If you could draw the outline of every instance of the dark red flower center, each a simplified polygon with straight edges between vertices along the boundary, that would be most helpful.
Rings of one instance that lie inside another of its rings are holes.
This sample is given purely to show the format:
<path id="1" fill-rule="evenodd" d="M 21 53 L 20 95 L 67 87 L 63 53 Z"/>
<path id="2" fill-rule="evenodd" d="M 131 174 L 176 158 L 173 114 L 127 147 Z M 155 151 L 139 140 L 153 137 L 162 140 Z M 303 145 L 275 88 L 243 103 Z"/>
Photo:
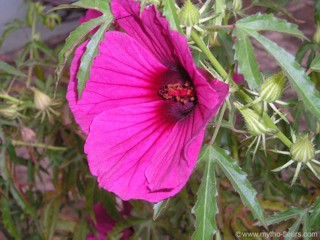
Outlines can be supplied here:
<path id="1" fill-rule="evenodd" d="M 172 99 L 183 104 L 185 104 L 189 102 L 192 102 L 196 100 L 195 92 L 194 88 L 189 81 L 187 81 L 182 85 L 181 83 L 169 84 L 161 87 L 159 91 L 159 93 L 164 99 L 168 100 Z"/>
<path id="2" fill-rule="evenodd" d="M 191 113 L 195 106 L 197 102 L 196 92 L 191 79 L 187 72 L 183 68 L 179 68 L 179 69 L 167 71 L 161 75 L 161 85 L 158 93 L 161 98 L 167 102 L 165 105 L 164 109 L 166 117 L 174 121 L 178 121 L 185 118 Z"/>

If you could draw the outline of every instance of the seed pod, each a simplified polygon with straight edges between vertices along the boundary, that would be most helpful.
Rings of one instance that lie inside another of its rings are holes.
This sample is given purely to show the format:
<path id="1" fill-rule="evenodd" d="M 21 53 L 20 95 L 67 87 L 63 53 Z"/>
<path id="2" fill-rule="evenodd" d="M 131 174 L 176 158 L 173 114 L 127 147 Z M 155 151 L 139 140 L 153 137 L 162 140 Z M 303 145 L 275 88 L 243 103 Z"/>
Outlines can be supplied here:
<path id="1" fill-rule="evenodd" d="M 306 135 L 299 137 L 296 142 L 291 145 L 290 150 L 291 155 L 293 160 L 300 162 L 306 163 L 310 161 L 315 158 L 315 149 L 313 144 L 309 138 L 309 137 L 306 133 Z"/>
<path id="2" fill-rule="evenodd" d="M 200 14 L 197 8 L 192 4 L 191 0 L 187 0 L 181 10 L 179 14 L 179 17 L 180 23 L 184 25 L 184 26 L 191 27 L 199 23 L 200 15 Z"/>
<path id="3" fill-rule="evenodd" d="M 283 73 L 281 72 L 278 73 L 266 79 L 266 81 L 262 84 L 259 95 L 260 95 L 260 98 L 264 101 L 271 103 L 277 100 L 281 97 L 283 90 L 285 82 L 285 77 Z"/>
<path id="4" fill-rule="evenodd" d="M 5 107 L 1 107 L 0 110 L 0 115 L 4 117 L 5 118 L 12 120 L 16 118 L 18 115 L 18 106 L 15 104 L 13 104 Z"/>
<path id="5" fill-rule="evenodd" d="M 250 133 L 254 136 L 259 136 L 267 133 L 270 132 L 270 129 L 268 129 L 264 122 L 264 120 L 254 111 L 252 109 L 246 108 L 240 103 L 239 102 L 235 102 L 234 104 L 237 109 L 239 110 L 243 117 L 246 123 L 248 129 Z"/>
<path id="6" fill-rule="evenodd" d="M 242 0 L 233 0 L 233 10 L 236 12 L 240 11 L 242 9 L 243 5 L 243 4 Z"/>
<path id="7" fill-rule="evenodd" d="M 52 102 L 50 97 L 44 93 L 39 90 L 35 88 L 32 88 L 32 89 L 34 93 L 34 103 L 36 108 L 41 111 L 44 111 L 50 107 L 51 103 Z"/>

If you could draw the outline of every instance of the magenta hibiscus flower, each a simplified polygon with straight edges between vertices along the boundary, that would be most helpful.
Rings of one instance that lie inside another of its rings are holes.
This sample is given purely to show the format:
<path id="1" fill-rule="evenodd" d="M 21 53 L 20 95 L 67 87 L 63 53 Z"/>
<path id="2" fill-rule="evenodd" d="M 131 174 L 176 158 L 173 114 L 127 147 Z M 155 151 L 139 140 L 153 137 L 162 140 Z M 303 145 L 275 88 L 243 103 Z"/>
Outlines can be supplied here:
<path id="1" fill-rule="evenodd" d="M 195 66 L 186 38 L 178 32 L 170 30 L 169 24 L 153 6 L 147 7 L 140 15 L 140 4 L 134 1 L 120 0 L 113 0 L 111 3 L 116 22 L 125 32 L 108 31 L 105 35 L 105 39 L 101 43 L 98 56 L 94 60 L 90 76 L 80 100 L 77 100 L 76 77 L 80 59 L 85 49 L 86 43 L 82 44 L 76 51 L 71 67 L 70 80 L 67 97 L 76 121 L 88 136 L 86 141 L 85 148 L 91 173 L 97 177 L 100 187 L 115 193 L 124 200 L 133 199 L 142 199 L 152 202 L 156 202 L 174 195 L 185 185 L 196 163 L 203 139 L 206 124 L 215 114 L 225 99 L 228 93 L 228 86 L 216 80 L 211 80 L 206 73 Z"/>

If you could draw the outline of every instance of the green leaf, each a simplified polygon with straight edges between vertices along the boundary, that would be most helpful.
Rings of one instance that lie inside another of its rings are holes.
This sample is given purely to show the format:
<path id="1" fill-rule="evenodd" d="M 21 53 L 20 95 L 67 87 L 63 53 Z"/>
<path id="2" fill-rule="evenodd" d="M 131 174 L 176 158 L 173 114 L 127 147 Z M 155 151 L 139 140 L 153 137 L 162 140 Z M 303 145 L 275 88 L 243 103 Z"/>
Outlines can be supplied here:
<path id="1" fill-rule="evenodd" d="M 56 228 L 59 213 L 60 203 L 60 199 L 58 198 L 54 198 L 49 201 L 49 203 L 44 207 L 43 214 L 43 223 L 45 238 L 48 239 L 52 239 L 53 237 L 54 232 Z"/>
<path id="2" fill-rule="evenodd" d="M 74 50 L 84 38 L 88 33 L 98 26 L 103 23 L 104 19 L 103 17 L 99 17 L 82 24 L 77 28 L 69 34 L 68 38 L 66 39 L 65 43 L 58 56 L 59 64 L 56 70 L 57 79 L 60 79 L 61 75 L 61 74 L 68 59 L 70 57 Z"/>
<path id="3" fill-rule="evenodd" d="M 164 0 L 162 1 L 163 7 L 163 14 L 166 18 L 170 24 L 171 29 L 179 31 L 181 34 L 182 32 L 182 31 L 180 27 L 180 24 L 177 13 L 177 10 L 175 6 L 175 1 L 173 0 Z"/>
<path id="4" fill-rule="evenodd" d="M 314 0 L 314 13 L 315 21 L 318 23 L 316 24 L 320 24 L 320 1 L 316 0 Z"/>
<path id="5" fill-rule="evenodd" d="M 162 211 L 164 211 L 168 204 L 170 199 L 166 199 L 168 200 L 164 200 L 153 205 L 153 220 L 155 221 L 160 215 Z"/>
<path id="6" fill-rule="evenodd" d="M 314 204 L 314 206 L 312 210 L 312 213 L 310 218 L 311 228 L 314 230 L 316 230 L 320 228 L 320 195 L 316 200 Z"/>
<path id="7" fill-rule="evenodd" d="M 284 239 L 287 240 L 292 240 L 296 239 L 296 233 L 300 232 L 299 231 L 299 228 L 301 224 L 303 219 L 307 212 L 306 211 L 303 213 L 301 213 L 296 221 L 289 229 L 289 230 L 286 235 Z"/>
<path id="8" fill-rule="evenodd" d="M 315 57 L 311 63 L 310 68 L 311 70 L 315 71 L 320 72 L 320 55 L 319 55 Z"/>
<path id="9" fill-rule="evenodd" d="M 263 81 L 259 68 L 252 44 L 251 43 L 249 37 L 246 33 L 239 29 L 235 29 L 234 33 L 233 31 L 233 36 L 237 37 L 237 41 L 234 46 L 235 52 L 235 59 L 238 61 L 239 65 L 239 73 L 243 74 L 245 79 L 248 83 L 250 89 L 255 89 L 259 87 L 262 83 Z"/>
<path id="10" fill-rule="evenodd" d="M 199 188 L 197 195 L 197 200 L 194 207 L 193 206 L 193 211 L 196 217 L 195 227 L 195 231 L 192 237 L 193 240 L 212 239 L 213 234 L 217 233 L 217 227 L 215 221 L 215 215 L 219 212 L 216 200 L 216 196 L 218 195 L 217 191 L 215 174 L 214 167 L 214 161 L 212 161 L 211 148 L 207 146 L 206 157 L 206 161 L 204 173 L 202 178 L 202 182 Z"/>
<path id="11" fill-rule="evenodd" d="M 304 216 L 303 221 L 303 232 L 306 233 L 303 239 L 306 240 L 312 240 L 311 235 L 310 237 L 311 231 L 311 225 L 309 220 L 309 216 L 307 212 Z"/>
<path id="12" fill-rule="evenodd" d="M 29 202 L 27 202 L 23 195 L 22 195 L 14 185 L 12 182 L 10 185 L 10 190 L 13 197 L 16 201 L 19 206 L 24 210 L 24 212 L 34 217 L 36 217 L 36 210 L 31 206 Z"/>
<path id="13" fill-rule="evenodd" d="M 297 25 L 289 23 L 286 20 L 277 18 L 272 14 L 264 14 L 258 13 L 258 14 L 244 18 L 240 20 L 236 23 L 236 28 L 245 30 L 246 32 L 259 31 L 275 31 L 292 35 L 301 38 L 305 38 L 304 34 L 299 30 Z"/>
<path id="14" fill-rule="evenodd" d="M 14 238 L 14 239 L 18 239 L 16 240 L 22 239 L 20 231 L 16 228 L 16 224 L 13 218 L 12 219 L 12 214 L 10 210 L 10 205 L 8 200 L 6 196 L 3 193 L 1 200 L 1 208 L 2 222 L 6 229 Z"/>
<path id="15" fill-rule="evenodd" d="M 80 100 L 82 92 L 85 87 L 85 84 L 89 77 L 92 63 L 94 59 L 98 52 L 98 48 L 99 44 L 105 36 L 105 32 L 109 27 L 112 22 L 113 18 L 111 14 L 110 14 L 108 19 L 99 29 L 92 37 L 91 39 L 86 46 L 86 50 L 82 56 L 80 66 L 77 75 L 78 83 L 77 87 L 78 93 L 78 97 Z"/>
<path id="16" fill-rule="evenodd" d="M 303 68 L 295 61 L 294 57 L 276 44 L 263 36 L 255 32 L 251 32 L 250 35 L 254 38 L 271 54 L 281 67 L 284 72 L 288 78 L 293 88 L 297 91 L 298 95 L 313 115 L 320 121 L 320 94 L 316 89 L 313 82 L 309 78 Z"/>
<path id="17" fill-rule="evenodd" d="M 82 219 L 76 226 L 74 230 L 73 239 L 74 240 L 86 240 L 88 233 L 88 229 L 87 222 L 89 222 L 85 219 Z"/>
<path id="18" fill-rule="evenodd" d="M 86 0 L 80 0 L 76 2 L 71 4 L 63 4 L 56 7 L 50 9 L 49 12 L 59 10 L 73 8 L 78 8 L 91 9 L 96 10 L 102 12 L 108 12 L 109 10 L 109 0 L 98 1 Z"/>
<path id="19" fill-rule="evenodd" d="M 231 183 L 233 187 L 239 194 L 244 205 L 248 207 L 251 211 L 254 216 L 266 227 L 266 221 L 263 213 L 263 209 L 256 197 L 257 192 L 256 191 L 248 180 L 247 178 L 247 174 L 241 170 L 241 168 L 237 165 L 236 161 L 228 156 L 224 150 L 214 145 L 212 153 L 213 157 L 216 161 Z"/>
<path id="20" fill-rule="evenodd" d="M 212 25 L 219 26 L 221 25 L 223 20 L 225 16 L 226 6 L 225 0 L 216 0 L 214 6 L 214 15 L 215 17 L 212 21 Z M 216 39 L 217 37 L 218 32 L 214 32 L 213 34 L 213 38 Z"/>
<path id="21" fill-rule="evenodd" d="M 301 214 L 304 210 L 305 209 L 296 208 L 292 208 L 282 212 L 276 213 L 273 215 L 266 218 L 266 220 L 267 226 L 283 222 L 291 219 Z M 259 222 L 257 225 L 261 225 Z"/>
<path id="22" fill-rule="evenodd" d="M 0 61 L 0 70 L 1 70 L 11 75 L 21 77 L 26 77 L 26 75 L 12 66 L 3 61 Z"/>

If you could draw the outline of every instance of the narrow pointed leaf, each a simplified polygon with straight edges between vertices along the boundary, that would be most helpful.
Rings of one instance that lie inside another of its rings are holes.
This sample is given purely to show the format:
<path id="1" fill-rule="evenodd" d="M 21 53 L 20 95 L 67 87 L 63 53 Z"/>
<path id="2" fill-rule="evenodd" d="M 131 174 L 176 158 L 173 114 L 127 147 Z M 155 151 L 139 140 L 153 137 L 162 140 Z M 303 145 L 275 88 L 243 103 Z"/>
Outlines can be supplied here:
<path id="1" fill-rule="evenodd" d="M 320 228 L 320 197 L 318 197 L 314 204 L 314 206 L 312 210 L 312 213 L 310 218 L 311 228 L 314 230 L 316 230 Z"/>
<path id="2" fill-rule="evenodd" d="M 45 207 L 43 211 L 43 221 L 44 233 L 46 237 L 46 239 L 52 239 L 57 223 L 60 205 L 60 199 L 58 198 L 54 198 L 49 201 L 49 202 Z"/>
<path id="3" fill-rule="evenodd" d="M 170 24 L 171 29 L 179 31 L 181 33 L 182 31 L 180 27 L 180 24 L 177 13 L 177 10 L 175 6 L 175 1 L 173 0 L 164 0 L 162 1 L 163 7 L 163 14 L 166 18 Z"/>
<path id="4" fill-rule="evenodd" d="M 26 77 L 26 75 L 12 66 L 3 61 L 0 61 L 0 71 L 4 71 L 4 72 L 14 76 L 22 77 Z"/>
<path id="5" fill-rule="evenodd" d="M 242 31 L 243 30 L 236 29 L 233 33 L 233 34 L 237 39 L 237 41 L 234 46 L 235 52 L 235 58 L 238 62 L 239 66 L 239 73 L 243 74 L 245 79 L 248 83 L 250 89 L 256 89 L 262 84 L 263 80 L 260 72 L 259 67 L 254 51 L 253 47 L 251 43 L 248 34 Z"/>
<path id="6" fill-rule="evenodd" d="M 239 194 L 244 205 L 248 207 L 251 211 L 254 216 L 266 227 L 266 221 L 263 213 L 263 209 L 256 197 L 257 193 L 247 178 L 247 174 L 241 170 L 241 168 L 237 165 L 236 161 L 229 157 L 224 150 L 216 146 L 213 147 L 212 155 L 220 167 L 231 183 L 233 187 Z"/>
<path id="7" fill-rule="evenodd" d="M 303 220 L 306 213 L 305 211 L 304 213 L 300 214 L 298 218 L 294 223 L 289 229 L 289 230 L 286 235 L 284 239 L 287 240 L 292 240 L 296 239 L 296 233 L 300 232 L 299 231 L 299 228 Z"/>
<path id="8" fill-rule="evenodd" d="M 80 66 L 77 75 L 78 83 L 77 87 L 78 93 L 78 98 L 80 98 L 83 90 L 85 88 L 85 84 L 89 77 L 90 73 L 91 66 L 94 59 L 98 52 L 98 48 L 99 44 L 103 39 L 105 35 L 106 30 L 108 29 L 113 19 L 111 13 L 108 19 L 99 29 L 93 36 L 89 42 L 86 47 L 86 50 L 82 56 Z"/>
<path id="9" fill-rule="evenodd" d="M 258 41 L 274 58 L 285 73 L 289 80 L 293 88 L 297 91 L 298 95 L 305 105 L 316 118 L 320 121 L 320 93 L 316 89 L 314 84 L 307 75 L 303 68 L 295 61 L 294 57 L 276 44 L 263 36 L 255 32 L 250 32 L 250 35 Z"/>
<path id="10" fill-rule="evenodd" d="M 305 38 L 304 34 L 299 30 L 298 31 L 298 26 L 294 24 L 292 24 L 283 19 L 276 18 L 273 14 L 264 14 L 258 13 L 258 14 L 244 18 L 240 20 L 236 23 L 236 27 L 241 29 L 245 29 L 247 31 L 275 31 L 283 33 L 285 33 L 301 38 Z"/>
<path id="11" fill-rule="evenodd" d="M 268 226 L 271 225 L 279 223 L 285 221 L 289 220 L 296 217 L 301 214 L 304 210 L 305 209 L 296 208 L 292 208 L 285 211 L 277 213 L 266 218 L 266 222 Z M 256 224 L 259 226 L 261 226 L 261 223 Z"/>
<path id="12" fill-rule="evenodd" d="M 2 195 L 1 202 L 1 210 L 2 224 L 4 225 L 6 229 L 11 235 L 14 239 L 18 239 L 16 240 L 22 239 L 20 231 L 16 228 L 17 225 L 12 217 L 12 214 L 10 209 L 10 205 L 8 200 L 5 195 Z"/>
<path id="13" fill-rule="evenodd" d="M 307 213 L 304 215 L 303 222 L 303 232 L 305 233 L 307 234 L 305 234 L 303 239 L 306 240 L 312 240 L 311 235 L 310 237 L 311 230 L 311 226 L 309 216 Z"/>
<path id="14" fill-rule="evenodd" d="M 312 62 L 311 61 L 310 69 L 314 71 L 320 72 L 320 55 L 318 55 L 318 56 L 314 58 Z"/>
<path id="15" fill-rule="evenodd" d="M 195 231 L 192 237 L 193 240 L 212 239 L 213 234 L 217 233 L 217 227 L 215 221 L 215 216 L 218 212 L 218 208 L 216 200 L 217 192 L 216 185 L 216 181 L 214 169 L 214 163 L 210 157 L 211 154 L 208 154 L 207 156 L 205 168 L 201 184 L 197 196 L 197 200 L 195 205 L 193 211 L 196 217 Z"/>
<path id="16" fill-rule="evenodd" d="M 59 80 L 61 75 L 61 74 L 66 63 L 69 57 L 70 57 L 74 50 L 81 42 L 88 33 L 98 26 L 103 22 L 103 17 L 99 17 L 82 24 L 77 28 L 73 31 L 70 34 L 66 40 L 64 46 L 59 53 L 58 57 L 59 63 L 59 64 L 56 71 L 57 77 Z"/>
<path id="17" fill-rule="evenodd" d="M 153 205 L 153 220 L 155 221 L 165 209 L 167 206 L 169 202 L 169 199 L 167 199 Z"/>
<path id="18" fill-rule="evenodd" d="M 109 7 L 109 0 L 98 1 L 86 0 L 81 0 L 71 4 L 63 4 L 56 7 L 50 9 L 49 12 L 53 11 L 62 10 L 60 9 L 78 8 L 91 9 L 103 12 L 106 11 L 108 11 Z"/>

